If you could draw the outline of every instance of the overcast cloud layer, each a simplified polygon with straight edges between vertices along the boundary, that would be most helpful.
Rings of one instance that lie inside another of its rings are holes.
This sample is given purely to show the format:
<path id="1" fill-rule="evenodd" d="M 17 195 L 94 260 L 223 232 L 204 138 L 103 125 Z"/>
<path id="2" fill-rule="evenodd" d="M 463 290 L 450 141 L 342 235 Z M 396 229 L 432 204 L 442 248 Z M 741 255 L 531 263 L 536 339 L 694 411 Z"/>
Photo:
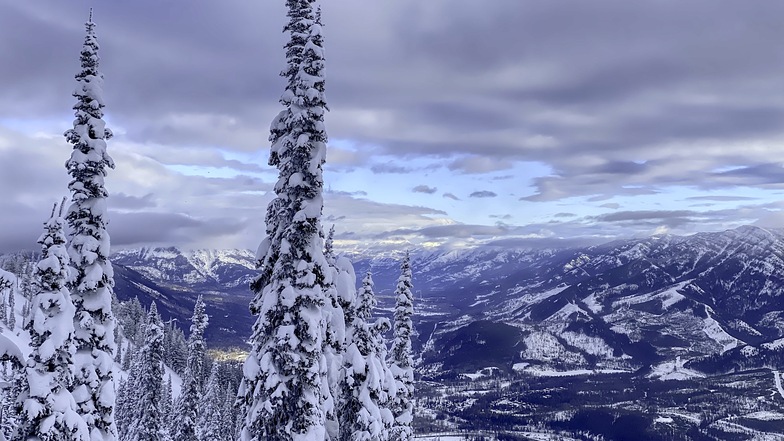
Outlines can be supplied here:
<path id="1" fill-rule="evenodd" d="M 646 1 L 599 0 L 458 2 L 445 0 L 402 0 L 388 1 L 334 0 L 323 4 L 327 54 L 330 151 L 327 161 L 325 224 L 335 223 L 339 245 L 364 249 L 491 244 L 534 246 L 594 243 L 624 237 L 727 229 L 746 223 L 780 227 L 784 176 L 784 26 L 784 3 Z M 264 234 L 263 218 L 276 172 L 267 166 L 269 121 L 281 109 L 277 101 L 282 89 L 284 1 L 211 0 L 110 2 L 39 0 L 32 2 L 0 1 L 0 252 L 32 247 L 53 202 L 67 193 L 64 164 L 70 149 L 61 134 L 71 125 L 74 81 L 88 8 L 94 6 L 105 84 L 107 120 L 116 136 L 108 145 L 118 167 L 107 177 L 113 244 L 117 247 L 152 245 L 254 248 Z"/>

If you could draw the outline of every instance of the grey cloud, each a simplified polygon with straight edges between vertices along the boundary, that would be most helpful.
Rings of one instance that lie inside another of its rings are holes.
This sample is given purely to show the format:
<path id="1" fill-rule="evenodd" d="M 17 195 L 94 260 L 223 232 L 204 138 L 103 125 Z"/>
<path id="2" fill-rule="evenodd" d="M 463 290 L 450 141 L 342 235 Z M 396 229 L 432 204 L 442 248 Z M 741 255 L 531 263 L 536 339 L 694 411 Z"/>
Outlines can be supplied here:
<path id="1" fill-rule="evenodd" d="M 781 163 L 764 163 L 762 164 L 757 164 L 740 167 L 732 170 L 714 173 L 711 175 L 716 179 L 728 185 L 754 185 L 777 184 L 784 184 L 784 168 Z"/>
<path id="2" fill-rule="evenodd" d="M 476 198 L 490 198 L 497 197 L 497 194 L 494 192 L 486 190 L 481 190 L 483 191 L 478 191 L 472 192 L 469 196 L 469 197 Z"/>
<path id="3" fill-rule="evenodd" d="M 560 237 L 546 238 L 516 238 L 506 238 L 488 241 L 481 246 L 491 248 L 497 247 L 506 249 L 510 248 L 517 249 L 534 249 L 538 250 L 545 249 L 565 249 L 582 247 L 602 244 L 607 242 L 608 238 L 604 237 L 582 237 L 564 238 Z"/>
<path id="4" fill-rule="evenodd" d="M 752 222 L 760 226 L 768 227 L 781 225 L 782 217 L 780 210 L 784 207 L 784 203 L 745 206 L 733 209 L 706 211 L 678 210 L 645 210 L 614 213 L 524 225 L 509 225 L 501 223 L 494 226 L 460 224 L 432 226 L 420 228 L 395 228 L 374 236 L 375 239 L 391 238 L 416 242 L 417 238 L 429 241 L 450 238 L 451 242 L 460 241 L 474 245 L 526 248 L 563 248 L 601 244 L 620 238 L 646 236 L 660 234 L 663 226 L 668 233 L 684 235 L 704 231 L 725 231 L 729 226 L 736 226 Z"/>
<path id="5" fill-rule="evenodd" d="M 616 203 L 606 203 L 601 205 L 599 207 L 612 209 L 616 209 L 620 208 L 620 204 Z"/>
<path id="6" fill-rule="evenodd" d="M 406 167 L 402 166 L 392 163 L 386 163 L 384 164 L 375 164 L 371 166 L 371 171 L 378 174 L 386 173 L 395 174 L 403 174 L 412 172 L 413 170 Z"/>
<path id="7" fill-rule="evenodd" d="M 418 193 L 432 194 L 438 191 L 436 187 L 430 187 L 426 185 L 416 185 L 412 190 L 413 192 Z"/>
<path id="8" fill-rule="evenodd" d="M 445 199 L 446 198 L 458 201 L 462 199 L 459 198 L 455 195 L 451 193 L 445 193 L 442 195 Z"/>
<path id="9" fill-rule="evenodd" d="M 632 221 L 649 220 L 657 220 L 675 218 L 685 218 L 695 216 L 699 214 L 698 212 L 686 210 L 663 210 L 659 211 L 625 211 L 606 214 L 596 216 L 595 219 L 599 221 L 610 222 Z"/>
<path id="10" fill-rule="evenodd" d="M 351 196 L 367 196 L 367 192 L 359 190 L 360 191 L 351 191 L 353 192 L 345 191 L 341 191 L 333 190 L 328 188 L 323 192 L 326 194 L 336 195 Z"/>
<path id="11" fill-rule="evenodd" d="M 685 199 L 689 200 L 706 201 L 723 202 L 727 202 L 746 201 L 758 199 L 753 197 L 717 195 L 718 196 L 699 196 L 689 197 Z"/>
<path id="12" fill-rule="evenodd" d="M 594 169 L 594 173 L 607 174 L 620 174 L 627 175 L 640 173 L 644 172 L 647 168 L 645 164 L 636 162 L 626 161 L 610 161 Z"/>
<path id="13" fill-rule="evenodd" d="M 597 175 L 590 175 L 586 170 L 586 174 L 577 174 L 572 177 L 552 176 L 537 177 L 533 179 L 537 192 L 531 195 L 519 198 L 520 200 L 531 201 L 550 201 L 557 200 L 572 196 L 591 196 L 587 201 L 594 202 L 605 200 L 617 196 L 653 195 L 659 192 L 657 188 L 659 184 L 655 181 L 641 180 L 633 181 L 635 185 L 623 186 L 620 182 Z"/>
<path id="14" fill-rule="evenodd" d="M 327 223 L 328 223 L 341 221 L 347 218 L 345 217 L 347 216 L 338 216 L 332 215 L 328 215 L 323 218 Z"/>
<path id="15" fill-rule="evenodd" d="M 460 224 L 456 225 L 442 225 L 426 227 L 418 229 L 398 229 L 383 233 L 392 235 L 411 234 L 416 234 L 428 238 L 475 238 L 481 236 L 491 236 L 504 235 L 508 234 L 508 230 L 504 227 L 479 225 L 467 225 Z M 378 235 L 380 239 L 384 235 Z"/>
<path id="16" fill-rule="evenodd" d="M 112 204 L 115 208 L 122 209 L 131 209 L 135 210 L 149 208 L 153 208 L 157 206 L 157 203 L 152 193 L 149 193 L 141 197 L 128 195 L 121 192 L 110 196 L 112 199 Z"/>
<path id="17" fill-rule="evenodd" d="M 232 218 L 224 218 L 196 219 L 180 213 L 166 213 L 144 212 L 127 213 L 109 212 L 110 222 L 107 227 L 114 246 L 120 247 L 167 243 L 181 243 L 193 235 L 214 236 L 218 237 L 237 233 L 246 227 L 245 223 Z"/>
<path id="18" fill-rule="evenodd" d="M 14 213 L 14 216 L 9 216 L 3 219 L 3 228 L 0 229 L 0 253 L 22 250 L 39 250 L 40 248 L 36 241 L 43 231 L 43 224 L 48 218 L 51 212 L 51 204 L 36 209 L 22 204 L 0 199 L 0 210 L 4 213 Z"/>
<path id="19" fill-rule="evenodd" d="M 659 191 L 653 188 L 641 186 L 632 186 L 630 187 L 622 187 L 616 191 L 617 194 L 623 196 L 629 196 L 652 195 L 659 193 Z M 587 199 L 590 202 L 602 201 L 608 199 L 612 197 L 612 193 L 606 193 L 593 196 Z"/>
<path id="20" fill-rule="evenodd" d="M 352 169 L 366 164 L 370 157 L 370 152 L 365 149 L 359 150 L 354 150 L 341 148 L 334 145 L 329 145 L 326 166 L 332 168 L 347 168 Z"/>
<path id="21" fill-rule="evenodd" d="M 696 211 L 692 210 L 653 210 L 623 211 L 587 217 L 585 220 L 601 225 L 613 224 L 627 228 L 638 229 L 647 229 L 650 233 L 655 228 L 663 226 L 685 232 L 726 229 L 726 225 L 738 225 L 756 220 L 769 211 L 764 206 L 752 206 L 752 207 L 723 210 Z"/>
<path id="22" fill-rule="evenodd" d="M 511 168 L 513 163 L 505 159 L 499 159 L 486 156 L 470 156 L 457 159 L 451 162 L 448 166 L 449 170 L 458 171 L 464 173 L 486 173 L 501 170 L 505 170 Z"/>

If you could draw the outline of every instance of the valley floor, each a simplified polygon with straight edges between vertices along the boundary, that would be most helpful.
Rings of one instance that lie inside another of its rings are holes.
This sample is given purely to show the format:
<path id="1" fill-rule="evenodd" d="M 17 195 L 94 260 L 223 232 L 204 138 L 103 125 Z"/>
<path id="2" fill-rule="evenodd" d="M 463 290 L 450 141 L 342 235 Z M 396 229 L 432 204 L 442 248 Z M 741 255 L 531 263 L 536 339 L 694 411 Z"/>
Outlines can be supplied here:
<path id="1" fill-rule="evenodd" d="M 534 440 L 633 440 L 642 441 L 675 440 L 784 440 L 784 399 L 779 371 L 758 369 L 744 372 L 683 380 L 662 381 L 632 374 L 604 374 L 555 377 L 536 377 L 524 375 L 467 378 L 455 381 L 421 382 L 418 391 L 420 409 L 417 428 L 423 439 L 483 439 Z"/>

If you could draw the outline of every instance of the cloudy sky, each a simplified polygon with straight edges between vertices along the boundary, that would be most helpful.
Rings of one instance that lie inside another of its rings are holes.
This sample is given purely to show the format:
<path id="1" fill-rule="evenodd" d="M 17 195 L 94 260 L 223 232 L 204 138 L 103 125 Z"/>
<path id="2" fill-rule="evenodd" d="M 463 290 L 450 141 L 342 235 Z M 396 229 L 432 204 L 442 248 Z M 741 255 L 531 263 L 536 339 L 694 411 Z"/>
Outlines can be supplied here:
<path id="1" fill-rule="evenodd" d="M 662 233 L 683 234 L 732 228 L 746 223 L 779 228 L 784 218 L 784 3 L 660 0 L 525 0 L 462 1 L 446 0 L 330 0 L 323 5 L 327 54 L 330 150 L 327 158 L 325 224 L 335 224 L 340 246 L 365 249 L 503 244 L 527 246 L 571 245 Z M 263 234 L 263 217 L 276 174 L 267 164 L 269 122 L 280 109 L 277 99 L 282 91 L 284 0 L 145 0 L 118 2 L 0 0 L 0 251 L 32 248 L 53 202 L 68 193 L 64 162 L 71 152 L 61 133 L 71 126 L 74 80 L 89 6 L 94 6 L 105 81 L 106 119 L 115 134 L 108 147 L 118 166 L 107 177 L 113 246 L 176 245 L 184 247 L 255 248 Z"/>

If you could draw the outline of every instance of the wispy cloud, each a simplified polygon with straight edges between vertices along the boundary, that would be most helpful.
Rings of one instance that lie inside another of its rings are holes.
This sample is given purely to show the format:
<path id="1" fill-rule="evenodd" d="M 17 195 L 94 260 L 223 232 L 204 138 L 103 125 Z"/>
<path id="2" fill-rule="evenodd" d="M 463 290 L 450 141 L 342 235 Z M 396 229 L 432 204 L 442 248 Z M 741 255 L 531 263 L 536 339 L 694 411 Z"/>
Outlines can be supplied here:
<path id="1" fill-rule="evenodd" d="M 416 185 L 412 190 L 413 192 L 418 193 L 432 194 L 437 192 L 439 190 L 435 187 L 430 187 L 426 185 Z"/>
<path id="2" fill-rule="evenodd" d="M 474 198 L 493 198 L 498 196 L 495 192 L 487 190 L 481 190 L 483 191 L 478 191 L 472 192 L 469 196 L 469 197 Z"/>

